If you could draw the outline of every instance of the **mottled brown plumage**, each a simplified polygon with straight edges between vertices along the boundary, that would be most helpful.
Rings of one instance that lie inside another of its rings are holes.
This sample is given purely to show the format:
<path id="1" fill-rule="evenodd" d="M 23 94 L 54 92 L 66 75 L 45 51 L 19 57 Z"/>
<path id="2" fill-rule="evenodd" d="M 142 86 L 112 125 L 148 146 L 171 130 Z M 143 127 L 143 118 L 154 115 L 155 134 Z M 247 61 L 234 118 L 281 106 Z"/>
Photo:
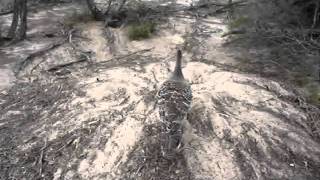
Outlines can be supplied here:
<path id="1" fill-rule="evenodd" d="M 180 50 L 178 50 L 177 55 L 176 65 L 174 71 L 168 80 L 163 83 L 160 88 L 157 95 L 158 104 L 160 117 L 164 125 L 164 130 L 169 136 L 169 149 L 176 147 L 179 143 L 182 135 L 181 121 L 185 118 L 190 108 L 192 100 L 192 92 L 190 84 L 185 80 L 182 72 L 181 65 L 181 61 L 182 55 Z"/>

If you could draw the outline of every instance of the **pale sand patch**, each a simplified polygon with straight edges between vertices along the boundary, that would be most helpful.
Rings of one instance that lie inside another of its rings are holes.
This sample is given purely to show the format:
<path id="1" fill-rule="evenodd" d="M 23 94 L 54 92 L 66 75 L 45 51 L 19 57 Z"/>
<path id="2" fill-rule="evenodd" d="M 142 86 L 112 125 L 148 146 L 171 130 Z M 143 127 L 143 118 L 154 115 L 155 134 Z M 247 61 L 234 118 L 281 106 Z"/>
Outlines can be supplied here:
<path id="1" fill-rule="evenodd" d="M 8 68 L 1 68 L 1 65 L 0 68 L 0 92 L 4 89 L 5 89 L 11 86 L 13 82 L 15 79 L 14 73 Z"/>
<path id="2" fill-rule="evenodd" d="M 319 161 L 320 145 L 311 139 L 309 134 L 294 123 L 299 123 L 303 127 L 307 127 L 306 122 L 306 116 L 302 111 L 298 110 L 290 104 L 279 99 L 276 94 L 290 95 L 291 93 L 282 88 L 279 84 L 262 78 L 252 77 L 244 74 L 228 72 L 212 72 L 212 67 L 205 65 L 200 66 L 199 63 L 188 63 L 184 71 L 191 82 L 200 82 L 200 84 L 191 85 L 194 93 L 194 105 L 201 103 L 206 107 L 206 112 L 210 117 L 216 137 L 212 140 L 202 139 L 192 132 L 188 137 L 193 137 L 193 141 L 187 144 L 197 150 L 191 151 L 186 155 L 189 166 L 196 177 L 215 177 L 215 179 L 233 179 L 241 174 L 239 170 L 239 166 L 236 162 L 234 157 L 233 148 L 225 148 L 217 139 L 222 140 L 226 138 L 225 133 L 226 129 L 230 132 L 229 139 L 233 139 L 238 141 L 245 146 L 251 146 L 246 144 L 249 138 L 256 142 L 256 148 L 261 150 L 262 154 L 261 161 L 255 159 L 252 153 L 242 152 L 252 167 L 257 178 L 261 178 L 266 167 L 270 168 L 273 174 L 277 174 L 281 177 L 289 177 L 292 175 L 290 169 L 289 164 L 281 161 L 273 160 L 275 164 L 279 164 L 283 169 L 273 168 L 264 163 L 263 160 L 271 160 L 271 155 L 270 146 L 276 149 L 279 154 L 286 155 L 288 151 L 278 148 L 279 142 L 295 154 L 304 154 L 305 156 L 318 162 Z M 215 99 L 219 101 L 224 110 L 222 112 L 217 102 L 211 101 Z M 268 91 L 264 87 L 269 86 L 273 88 L 273 91 Z M 261 88 L 249 84 L 256 84 L 257 81 Z M 246 129 L 244 125 L 249 125 L 253 128 Z M 267 136 L 261 136 L 261 131 Z M 246 84 L 242 82 L 251 82 Z"/>
<path id="3" fill-rule="evenodd" d="M 170 32 L 162 32 L 161 35 L 144 41 L 132 41 L 130 42 L 132 43 L 128 44 L 129 49 L 145 49 L 149 47 L 150 48 L 151 47 L 155 49 L 152 52 L 152 54 L 158 57 L 166 57 L 165 55 L 171 54 L 167 52 L 172 52 L 172 53 L 173 56 L 175 53 L 171 51 L 176 48 L 176 46 L 183 43 L 185 41 L 184 40 L 181 36 L 181 35 L 169 33 Z"/>
<path id="4" fill-rule="evenodd" d="M 109 49 L 107 38 L 104 33 L 105 29 L 103 28 L 105 28 L 102 22 L 90 22 L 88 23 L 79 25 L 80 28 L 83 29 L 83 35 L 84 35 L 90 39 L 90 42 L 83 43 L 82 46 L 84 46 L 84 50 L 85 49 L 91 50 L 93 53 L 94 51 L 96 61 L 105 61 L 112 58 L 112 54 L 108 51 Z"/>
<path id="5" fill-rule="evenodd" d="M 57 138 L 58 134 L 58 131 L 51 131 L 50 135 L 49 133 L 48 141 L 51 141 Z"/>
<path id="6" fill-rule="evenodd" d="M 62 170 L 61 168 L 58 168 L 56 172 L 54 174 L 53 180 L 59 180 L 61 178 Z"/>
<path id="7" fill-rule="evenodd" d="M 214 178 L 223 180 L 232 179 L 236 179 L 241 176 L 240 170 L 234 162 L 232 152 L 224 150 L 219 143 L 220 142 L 212 141 L 207 142 L 204 140 L 199 139 L 199 141 L 194 141 L 188 145 L 197 146 L 196 153 L 192 153 L 192 150 L 188 151 L 188 150 L 185 151 L 185 155 L 187 158 L 187 162 L 191 171 L 194 175 L 196 180 L 210 179 Z"/>
<path id="8" fill-rule="evenodd" d="M 141 101 L 144 94 L 140 92 L 142 88 L 146 88 L 147 90 L 152 91 L 153 86 L 150 86 L 150 80 L 152 83 L 152 73 L 148 72 L 147 74 L 138 76 L 137 72 L 129 69 L 123 68 L 116 68 L 111 71 L 105 72 L 98 77 L 102 79 L 107 81 L 102 83 L 95 82 L 97 78 L 92 78 L 88 79 L 86 83 L 92 83 L 86 89 L 88 97 L 75 99 L 72 104 L 75 105 L 81 103 L 87 110 L 79 116 L 79 122 L 84 121 L 89 118 L 96 116 L 103 112 L 107 110 L 120 110 L 126 106 L 131 103 L 135 103 L 140 104 L 139 111 L 141 111 L 136 113 L 144 114 L 145 109 L 140 108 L 144 106 Z M 94 108 L 86 102 L 94 100 L 95 104 Z M 146 107 L 147 109 L 151 107 Z"/>
<path id="9" fill-rule="evenodd" d="M 128 117 L 123 124 L 117 127 L 115 131 L 106 144 L 103 151 L 99 150 L 95 150 L 96 158 L 91 162 L 90 160 L 86 159 L 81 162 L 78 171 L 84 179 L 101 179 L 97 177 L 104 174 L 107 179 L 116 179 L 116 175 L 120 173 L 118 168 L 121 164 L 126 162 L 128 154 L 131 151 L 135 144 L 139 139 L 142 133 L 142 128 L 143 126 L 141 122 L 134 119 L 135 118 Z"/>

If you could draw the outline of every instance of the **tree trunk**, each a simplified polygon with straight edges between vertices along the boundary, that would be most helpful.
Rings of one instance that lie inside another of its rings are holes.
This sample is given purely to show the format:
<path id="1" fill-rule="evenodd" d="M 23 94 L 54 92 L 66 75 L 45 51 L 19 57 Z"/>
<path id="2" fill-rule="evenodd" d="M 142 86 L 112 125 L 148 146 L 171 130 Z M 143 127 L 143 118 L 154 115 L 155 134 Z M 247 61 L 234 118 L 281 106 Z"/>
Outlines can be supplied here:
<path id="1" fill-rule="evenodd" d="M 24 39 L 26 38 L 27 24 L 27 0 L 22 0 L 21 5 L 20 20 L 21 21 L 19 33 L 19 40 Z"/>
<path id="2" fill-rule="evenodd" d="M 27 24 L 27 0 L 15 0 L 14 3 L 13 17 L 11 26 L 9 32 L 8 37 L 14 40 L 14 41 L 18 41 L 23 39 L 26 38 Z"/>
<path id="3" fill-rule="evenodd" d="M 1 45 L 3 41 L 2 34 L 2 28 L 0 24 L 0 45 Z"/>
<path id="4" fill-rule="evenodd" d="M 127 0 L 123 0 L 118 9 L 119 13 L 121 11 L 125 4 L 126 4 Z"/>
<path id="5" fill-rule="evenodd" d="M 228 13 L 227 17 L 228 15 L 228 20 L 231 20 L 233 18 L 234 12 L 234 8 L 232 4 L 233 4 L 233 0 L 229 0 L 228 3 L 228 4 L 230 7 Z"/>
<path id="6" fill-rule="evenodd" d="M 8 36 L 8 38 L 12 38 L 11 39 L 15 38 L 16 33 L 18 25 L 19 17 L 19 1 L 21 0 L 15 0 L 14 2 L 13 17 L 11 25 Z"/>
<path id="7" fill-rule="evenodd" d="M 111 10 L 111 7 L 113 0 L 109 0 L 107 9 L 105 13 L 104 14 L 106 17 L 108 15 L 110 10 Z"/>
<path id="8" fill-rule="evenodd" d="M 88 7 L 94 17 L 95 20 L 100 20 L 98 21 L 104 20 L 104 15 L 96 6 L 94 2 L 94 0 L 86 0 Z"/>

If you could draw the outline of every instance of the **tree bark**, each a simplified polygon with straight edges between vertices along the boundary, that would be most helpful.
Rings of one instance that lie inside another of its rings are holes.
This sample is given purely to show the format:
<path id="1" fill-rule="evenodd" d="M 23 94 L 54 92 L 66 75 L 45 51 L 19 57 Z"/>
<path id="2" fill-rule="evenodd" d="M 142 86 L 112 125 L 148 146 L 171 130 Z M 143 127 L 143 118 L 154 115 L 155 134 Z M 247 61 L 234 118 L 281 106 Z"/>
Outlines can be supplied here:
<path id="1" fill-rule="evenodd" d="M 20 18 L 21 22 L 19 34 L 19 39 L 24 39 L 26 38 L 27 24 L 27 0 L 22 0 L 21 5 L 21 9 Z"/>
<path id="2" fill-rule="evenodd" d="M 109 12 L 111 9 L 112 4 L 113 0 L 109 0 L 107 9 L 105 13 L 104 14 L 106 17 L 109 13 Z"/>
<path id="3" fill-rule="evenodd" d="M 121 11 L 127 1 L 128 0 L 123 0 L 118 9 L 119 13 Z"/>
<path id="4" fill-rule="evenodd" d="M 88 7 L 92 14 L 94 18 L 94 19 L 99 20 L 99 21 L 104 20 L 104 15 L 96 6 L 94 2 L 94 0 L 86 0 Z"/>
<path id="5" fill-rule="evenodd" d="M 19 18 L 19 1 L 21 0 L 15 0 L 14 3 L 13 16 L 11 26 L 9 32 L 8 37 L 12 39 L 16 37 L 15 36 L 17 30 Z"/>
<path id="6" fill-rule="evenodd" d="M 233 17 L 234 12 L 234 8 L 232 4 L 233 4 L 233 0 L 228 0 L 228 4 L 230 7 L 228 13 L 228 20 L 231 20 Z"/>
<path id="7" fill-rule="evenodd" d="M 8 37 L 14 40 L 14 41 L 18 41 L 23 39 L 26 38 L 27 24 L 27 0 L 15 0 L 14 2 L 13 17 L 11 26 L 9 32 Z"/>
<path id="8" fill-rule="evenodd" d="M 2 28 L 0 24 L 0 45 L 1 45 L 3 41 L 2 34 Z"/>

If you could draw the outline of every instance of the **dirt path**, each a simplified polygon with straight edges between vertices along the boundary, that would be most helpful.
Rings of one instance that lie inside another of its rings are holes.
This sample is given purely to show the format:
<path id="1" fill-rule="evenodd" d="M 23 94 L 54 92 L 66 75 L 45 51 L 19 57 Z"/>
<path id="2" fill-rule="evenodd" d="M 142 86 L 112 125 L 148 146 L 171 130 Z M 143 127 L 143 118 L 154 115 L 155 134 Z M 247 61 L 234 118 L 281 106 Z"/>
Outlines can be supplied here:
<path id="1" fill-rule="evenodd" d="M 184 60 L 183 71 L 187 79 L 191 83 L 194 97 L 191 111 L 184 123 L 184 145 L 183 156 L 167 171 L 171 176 L 154 175 L 154 179 L 194 179 L 201 180 L 222 179 L 320 179 L 320 143 L 313 134 L 309 114 L 298 106 L 302 103 L 293 92 L 276 82 L 250 74 L 233 71 L 232 67 L 237 65 L 237 54 L 223 47 L 225 40 L 220 36 L 228 29 L 221 18 L 194 19 L 185 15 L 185 18 L 178 17 L 170 18 L 168 22 L 159 26 L 155 35 L 150 39 L 139 41 L 128 41 L 125 35 L 125 29 L 108 29 L 114 40 L 109 42 L 103 24 L 92 22 L 89 27 L 82 24 L 77 25 L 82 35 L 91 40 L 74 42 L 80 47 L 92 51 L 92 61 L 96 63 L 107 60 L 109 62 L 69 69 L 70 73 L 60 76 L 49 76 L 49 79 L 41 79 L 25 84 L 17 84 L 5 94 L 0 96 L 0 135 L 1 151 L 0 155 L 1 165 L 0 169 L 5 169 L 0 178 L 6 179 L 10 177 L 32 179 L 44 177 L 50 179 L 145 179 L 156 170 L 151 161 L 157 156 L 156 142 L 146 143 L 146 139 L 156 140 L 156 125 L 159 121 L 158 110 L 154 107 L 156 90 L 169 74 L 168 70 L 173 68 L 176 48 L 184 48 Z M 77 57 L 68 55 L 65 45 L 46 55 L 46 60 L 52 62 L 57 58 L 73 60 Z M 116 57 L 145 49 L 149 50 L 123 59 L 113 60 Z M 48 68 L 45 63 L 34 71 L 35 75 Z M 143 157 L 149 149 L 156 152 Z M 117 48 L 113 52 L 110 47 Z"/>

